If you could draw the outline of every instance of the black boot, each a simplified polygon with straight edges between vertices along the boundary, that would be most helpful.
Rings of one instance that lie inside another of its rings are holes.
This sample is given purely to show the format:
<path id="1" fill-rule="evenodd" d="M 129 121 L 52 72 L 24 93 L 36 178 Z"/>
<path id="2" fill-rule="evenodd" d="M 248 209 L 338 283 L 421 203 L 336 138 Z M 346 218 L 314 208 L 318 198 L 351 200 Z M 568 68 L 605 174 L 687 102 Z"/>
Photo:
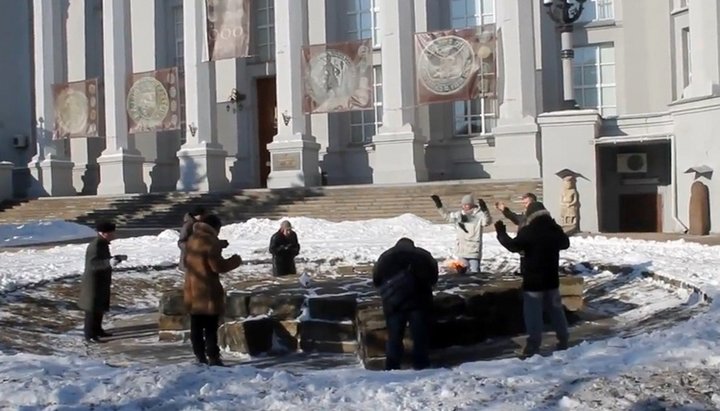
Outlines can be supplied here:
<path id="1" fill-rule="evenodd" d="M 225 367 L 224 363 L 223 362 L 220 358 L 221 357 L 210 357 L 208 363 L 210 366 L 214 366 Z"/>

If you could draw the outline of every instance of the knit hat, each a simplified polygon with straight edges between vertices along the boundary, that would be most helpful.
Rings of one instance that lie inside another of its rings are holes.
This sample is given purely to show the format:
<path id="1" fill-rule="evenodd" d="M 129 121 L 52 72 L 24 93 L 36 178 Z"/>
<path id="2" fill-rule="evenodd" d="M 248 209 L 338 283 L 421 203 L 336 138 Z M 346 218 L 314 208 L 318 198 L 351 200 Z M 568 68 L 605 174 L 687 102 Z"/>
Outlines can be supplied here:
<path id="1" fill-rule="evenodd" d="M 461 205 L 465 205 L 466 204 L 471 205 L 475 205 L 475 201 L 473 196 L 472 194 L 468 194 L 464 196 L 463 196 L 461 201 Z"/>
<path id="2" fill-rule="evenodd" d="M 537 201 L 529 204 L 526 210 L 526 216 L 529 216 L 537 212 L 545 210 L 544 204 L 541 202 Z"/>

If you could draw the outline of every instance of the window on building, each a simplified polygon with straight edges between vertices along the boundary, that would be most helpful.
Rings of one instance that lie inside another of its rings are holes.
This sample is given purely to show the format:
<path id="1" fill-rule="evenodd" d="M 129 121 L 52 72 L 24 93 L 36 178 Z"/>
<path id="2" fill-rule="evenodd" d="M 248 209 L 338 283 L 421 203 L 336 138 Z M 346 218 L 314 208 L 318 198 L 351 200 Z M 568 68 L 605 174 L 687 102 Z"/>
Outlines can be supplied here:
<path id="1" fill-rule="evenodd" d="M 379 129 L 382 125 L 382 103 L 383 99 L 382 88 L 382 71 L 379 65 L 373 68 L 375 101 L 373 109 L 358 111 L 350 111 L 351 143 L 368 143 L 372 141 L 372 137 L 378 133 Z"/>
<path id="2" fill-rule="evenodd" d="M 684 28 L 681 33 L 682 37 L 682 51 L 683 83 L 684 87 L 687 87 L 690 83 L 692 79 L 691 49 L 690 28 Z"/>
<path id="3" fill-rule="evenodd" d="M 349 40 L 355 40 L 371 38 L 375 48 L 380 47 L 380 31 L 378 18 L 379 8 L 378 4 L 380 0 L 347 0 L 347 34 Z"/>
<path id="4" fill-rule="evenodd" d="M 181 68 L 181 72 L 184 65 L 184 31 L 183 8 L 182 3 L 179 3 L 179 5 L 175 5 L 172 9 L 173 25 L 172 27 L 174 51 L 173 60 L 173 65 Z"/>
<path id="5" fill-rule="evenodd" d="M 255 6 L 255 28 L 254 32 L 255 44 L 255 53 L 260 61 L 273 61 L 275 58 L 275 42 L 274 19 L 274 0 L 253 0 L 252 4 Z"/>
<path id="6" fill-rule="evenodd" d="M 466 136 L 491 133 L 496 123 L 497 103 L 496 99 L 480 98 L 475 100 L 459 101 L 453 103 L 454 121 L 454 136 Z M 451 27 L 457 29 L 480 26 L 495 23 L 495 0 L 451 0 L 450 8 Z"/>
<path id="7" fill-rule="evenodd" d="M 613 0 L 587 0 L 585 3 L 584 10 L 579 21 L 583 22 L 587 22 L 609 20 L 614 20 L 614 13 Z"/>
<path id="8" fill-rule="evenodd" d="M 583 108 L 597 108 L 603 116 L 613 116 L 617 114 L 615 68 L 615 53 L 613 44 L 602 44 L 576 48 L 573 63 L 573 78 L 575 95 L 578 105 Z"/>

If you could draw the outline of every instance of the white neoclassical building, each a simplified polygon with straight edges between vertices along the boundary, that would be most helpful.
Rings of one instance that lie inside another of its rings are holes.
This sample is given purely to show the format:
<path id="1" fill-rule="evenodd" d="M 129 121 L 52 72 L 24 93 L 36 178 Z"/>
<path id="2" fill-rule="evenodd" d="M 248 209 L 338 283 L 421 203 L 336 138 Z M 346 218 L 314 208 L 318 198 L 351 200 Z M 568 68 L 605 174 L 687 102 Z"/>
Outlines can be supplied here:
<path id="1" fill-rule="evenodd" d="M 556 214 L 561 204 L 563 175 L 576 176 L 582 231 L 686 231 L 690 226 L 691 185 L 700 181 L 708 190 L 710 207 L 720 202 L 720 185 L 711 173 L 720 165 L 720 10 L 719 0 L 588 0 L 573 33 L 572 90 L 581 109 L 564 111 L 559 29 L 545 13 L 544 0 L 252 0 L 251 57 L 207 62 L 204 0 L 19 0 L 0 3 L 0 27 L 12 35 L 0 36 L 0 160 L 0 179 L 6 196 L 113 194 L 183 190 L 211 191 L 241 188 L 400 183 L 478 178 L 543 180 L 545 204 Z M 501 34 L 497 97 L 428 105 L 416 104 L 414 33 L 494 23 Z M 372 38 L 375 99 L 373 110 L 305 115 L 302 106 L 301 48 L 305 45 L 333 43 Z M 126 76 L 176 66 L 183 76 L 183 130 L 128 134 Z M 51 140 L 54 120 L 52 85 L 95 78 L 102 84 L 104 136 Z M 720 232 L 720 208 L 711 207 L 709 219 L 713 232 Z"/>

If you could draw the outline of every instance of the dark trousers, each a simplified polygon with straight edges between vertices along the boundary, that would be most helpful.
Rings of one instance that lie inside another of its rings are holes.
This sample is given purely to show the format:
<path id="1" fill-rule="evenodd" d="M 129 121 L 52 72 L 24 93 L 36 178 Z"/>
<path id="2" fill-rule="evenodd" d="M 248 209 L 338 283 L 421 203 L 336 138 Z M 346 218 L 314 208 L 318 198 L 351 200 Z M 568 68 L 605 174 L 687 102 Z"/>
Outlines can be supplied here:
<path id="1" fill-rule="evenodd" d="M 411 336 L 413 341 L 413 350 L 412 354 L 413 368 L 418 369 L 428 368 L 429 364 L 429 334 L 428 330 L 429 318 L 428 312 L 424 310 L 414 310 L 412 311 L 399 311 L 386 316 L 386 322 L 388 334 L 388 339 L 386 349 L 386 370 L 400 369 L 401 364 L 404 351 L 403 340 L 406 326 L 409 322 Z"/>
<path id="2" fill-rule="evenodd" d="M 102 326 L 101 326 L 104 314 L 104 311 L 86 311 L 84 319 L 84 335 L 85 339 L 89 339 L 99 337 L 102 333 Z"/>
<path id="3" fill-rule="evenodd" d="M 194 314 L 190 316 L 191 340 L 193 351 L 199 361 L 206 362 L 207 358 L 218 359 L 220 355 L 217 333 L 219 325 L 219 315 L 208 315 Z"/>

